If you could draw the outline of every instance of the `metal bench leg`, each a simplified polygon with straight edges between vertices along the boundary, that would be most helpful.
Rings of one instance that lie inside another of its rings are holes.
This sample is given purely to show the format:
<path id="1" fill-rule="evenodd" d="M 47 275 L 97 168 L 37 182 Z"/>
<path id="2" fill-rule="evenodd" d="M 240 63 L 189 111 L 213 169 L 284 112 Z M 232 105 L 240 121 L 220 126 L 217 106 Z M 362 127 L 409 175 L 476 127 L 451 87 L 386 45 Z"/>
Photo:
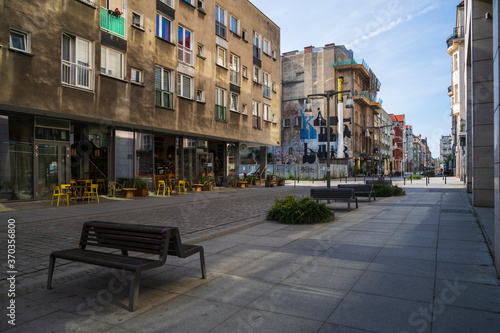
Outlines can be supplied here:
<path id="1" fill-rule="evenodd" d="M 204 252 L 203 248 L 201 248 L 200 253 L 200 261 L 202 273 L 202 278 L 205 279 L 206 279 L 206 270 L 205 265 Z"/>
<path id="2" fill-rule="evenodd" d="M 52 289 L 51 284 L 55 263 L 56 258 L 51 256 L 50 255 L 49 267 L 48 274 L 47 289 Z"/>
<path id="3" fill-rule="evenodd" d="M 355 198 L 356 206 L 357 209 L 358 207 L 358 202 L 357 198 Z"/>
<path id="4" fill-rule="evenodd" d="M 131 277 L 130 284 L 129 305 L 129 311 L 131 312 L 135 311 L 138 305 L 138 299 L 140 286 L 141 272 L 142 271 L 136 271 L 134 276 Z"/>
<path id="5" fill-rule="evenodd" d="M 348 202 L 348 212 L 350 212 L 350 199 Z"/>

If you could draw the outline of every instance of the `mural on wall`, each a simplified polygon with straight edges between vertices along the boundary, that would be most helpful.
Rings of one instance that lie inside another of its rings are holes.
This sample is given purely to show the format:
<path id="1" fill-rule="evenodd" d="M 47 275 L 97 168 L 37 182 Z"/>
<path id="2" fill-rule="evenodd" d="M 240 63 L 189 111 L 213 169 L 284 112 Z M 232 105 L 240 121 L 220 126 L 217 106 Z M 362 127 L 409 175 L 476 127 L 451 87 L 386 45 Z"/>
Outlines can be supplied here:
<path id="1" fill-rule="evenodd" d="M 316 116 L 308 114 L 305 114 L 304 109 L 300 109 L 299 112 L 302 117 L 302 128 L 300 131 L 300 140 L 291 140 L 290 144 L 298 149 L 298 146 L 303 146 L 303 163 L 317 163 L 317 158 L 324 159 L 327 157 L 327 143 L 328 139 L 327 135 L 330 135 L 330 154 L 334 159 L 337 155 L 337 135 L 334 131 L 334 127 L 338 126 L 339 121 L 337 116 L 330 117 L 330 128 L 329 132 L 326 125 L 326 121 L 318 107 L 318 111 Z M 351 123 L 351 117 L 343 119 L 344 125 L 343 129 L 344 147 L 343 146 L 344 157 L 350 157 L 348 153 L 348 141 L 351 137 L 351 132 L 348 125 L 345 123 Z"/>

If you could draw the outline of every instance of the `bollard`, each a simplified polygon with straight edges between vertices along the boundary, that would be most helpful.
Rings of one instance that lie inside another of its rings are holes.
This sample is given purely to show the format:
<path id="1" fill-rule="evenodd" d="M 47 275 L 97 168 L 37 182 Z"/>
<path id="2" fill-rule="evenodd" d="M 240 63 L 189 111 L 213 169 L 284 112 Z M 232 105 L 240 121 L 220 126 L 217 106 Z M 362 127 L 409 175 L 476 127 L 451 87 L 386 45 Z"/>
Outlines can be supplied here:
<path id="1" fill-rule="evenodd" d="M 426 186 L 428 186 L 428 178 L 429 177 L 425 176 L 426 182 Z"/>
<path id="2" fill-rule="evenodd" d="M 406 178 L 404 174 L 403 176 L 404 184 L 405 185 Z"/>
<path id="3" fill-rule="evenodd" d="M 347 183 L 348 178 L 346 176 L 345 182 Z"/>
<path id="4" fill-rule="evenodd" d="M 445 184 L 447 184 L 447 178 L 445 174 L 444 181 L 445 179 Z"/>

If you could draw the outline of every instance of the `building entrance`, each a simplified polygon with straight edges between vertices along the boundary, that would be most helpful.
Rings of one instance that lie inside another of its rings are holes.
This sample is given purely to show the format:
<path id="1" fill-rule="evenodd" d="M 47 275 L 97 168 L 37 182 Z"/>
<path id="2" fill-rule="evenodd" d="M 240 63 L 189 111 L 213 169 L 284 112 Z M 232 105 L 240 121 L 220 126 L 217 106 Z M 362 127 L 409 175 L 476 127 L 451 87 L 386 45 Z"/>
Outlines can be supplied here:
<path id="1" fill-rule="evenodd" d="M 63 184 L 69 183 L 69 162 L 70 154 L 69 143 L 59 143 L 39 141 L 35 143 L 34 151 L 35 157 L 35 199 L 51 198 L 53 190 L 52 186 L 59 186 Z"/>

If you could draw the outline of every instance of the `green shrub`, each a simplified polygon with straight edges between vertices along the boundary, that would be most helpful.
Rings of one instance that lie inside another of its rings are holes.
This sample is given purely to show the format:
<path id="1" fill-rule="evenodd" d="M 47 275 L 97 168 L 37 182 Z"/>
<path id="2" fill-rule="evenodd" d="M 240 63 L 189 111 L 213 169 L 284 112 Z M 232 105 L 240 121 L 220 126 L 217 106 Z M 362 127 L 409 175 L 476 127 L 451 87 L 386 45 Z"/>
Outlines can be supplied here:
<path id="1" fill-rule="evenodd" d="M 392 186 L 391 191 L 392 189 L 392 195 L 394 196 L 398 196 L 402 195 L 403 191 L 403 189 L 399 187 L 396 185 L 397 186 Z"/>
<path id="2" fill-rule="evenodd" d="M 267 211 L 266 219 L 275 221 L 286 224 L 309 224 L 321 222 L 326 222 L 332 215 L 331 209 L 327 207 L 325 203 L 319 203 L 308 197 L 306 197 L 299 199 L 292 195 L 288 195 L 280 199 L 276 199 L 272 208 Z"/>
<path id="3" fill-rule="evenodd" d="M 289 174 L 287 178 L 285 179 L 290 180 L 294 180 L 295 178 L 293 174 Z"/>
<path id="4" fill-rule="evenodd" d="M 375 196 L 378 197 L 390 197 L 392 194 L 391 186 L 383 184 L 373 184 L 373 191 L 375 192 Z"/>
<path id="5" fill-rule="evenodd" d="M 414 179 L 418 180 L 422 179 L 422 176 L 417 174 L 414 174 L 409 176 L 408 175 L 407 179 Z"/>

